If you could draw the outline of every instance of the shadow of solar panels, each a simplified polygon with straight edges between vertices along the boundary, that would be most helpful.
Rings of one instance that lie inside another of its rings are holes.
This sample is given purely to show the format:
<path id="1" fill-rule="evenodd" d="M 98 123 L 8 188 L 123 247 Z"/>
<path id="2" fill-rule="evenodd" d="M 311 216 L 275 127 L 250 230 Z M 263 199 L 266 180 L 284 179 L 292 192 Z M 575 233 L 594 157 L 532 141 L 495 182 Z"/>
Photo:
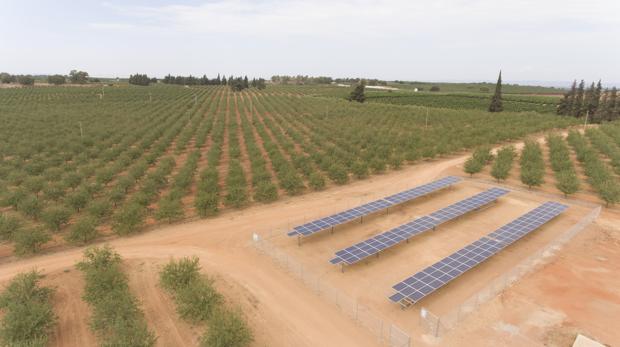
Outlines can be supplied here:
<path id="1" fill-rule="evenodd" d="M 568 206 L 555 202 L 546 202 L 491 233 L 475 241 L 419 272 L 393 286 L 396 293 L 388 297 L 390 301 L 405 305 L 414 304 L 438 289 L 452 281 L 464 273 L 496 254 L 516 241 L 542 226 L 565 211 Z"/>
<path id="2" fill-rule="evenodd" d="M 330 264 L 341 264 L 352 265 L 410 238 L 435 228 L 441 224 L 456 218 L 490 203 L 496 200 L 501 196 L 507 194 L 509 190 L 498 188 L 492 188 L 488 190 L 453 204 L 434 212 L 427 216 L 422 217 L 360 242 L 341 250 L 337 251 L 334 258 L 330 260 Z"/>
<path id="3" fill-rule="evenodd" d="M 354 220 L 402 203 L 410 201 L 447 187 L 460 181 L 461 177 L 449 176 L 438 180 L 377 200 L 358 206 L 336 214 L 312 221 L 295 227 L 286 234 L 289 236 L 309 236 L 316 233 Z"/>

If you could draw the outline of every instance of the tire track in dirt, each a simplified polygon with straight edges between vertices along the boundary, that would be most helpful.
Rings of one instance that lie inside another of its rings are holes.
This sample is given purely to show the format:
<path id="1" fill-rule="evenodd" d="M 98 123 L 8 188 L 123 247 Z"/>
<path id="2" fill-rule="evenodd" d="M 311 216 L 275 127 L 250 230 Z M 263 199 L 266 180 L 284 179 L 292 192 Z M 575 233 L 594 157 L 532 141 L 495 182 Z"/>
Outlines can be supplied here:
<path id="1" fill-rule="evenodd" d="M 151 330 L 153 330 L 158 336 L 156 346 L 195 346 L 199 344 L 200 334 L 199 329 L 180 319 L 171 296 L 160 287 L 158 279 L 158 275 L 162 262 L 155 259 L 146 261 L 142 260 L 133 259 L 125 262 L 123 268 L 128 277 L 130 289 L 133 294 L 140 299 L 143 312 Z"/>

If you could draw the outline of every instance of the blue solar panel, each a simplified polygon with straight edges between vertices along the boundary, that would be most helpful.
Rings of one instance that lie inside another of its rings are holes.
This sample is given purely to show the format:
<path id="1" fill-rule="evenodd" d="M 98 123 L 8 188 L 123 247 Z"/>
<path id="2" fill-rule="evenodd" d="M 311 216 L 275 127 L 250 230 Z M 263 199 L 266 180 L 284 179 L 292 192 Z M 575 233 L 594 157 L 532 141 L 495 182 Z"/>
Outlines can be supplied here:
<path id="1" fill-rule="evenodd" d="M 447 187 L 460 181 L 460 178 L 453 176 L 448 176 L 430 183 L 413 188 L 385 198 L 370 202 L 342 212 L 294 227 L 291 231 L 286 234 L 289 236 L 308 236 L 318 232 L 362 217 L 401 203 L 409 201 Z"/>
<path id="2" fill-rule="evenodd" d="M 439 288 L 445 285 L 467 271 L 481 263 L 519 239 L 553 219 L 567 209 L 566 205 L 553 202 L 547 202 L 523 215 L 493 232 L 475 241 L 434 264 L 393 286 L 396 293 L 389 297 L 391 301 L 403 304 L 414 304 Z"/>
<path id="3" fill-rule="evenodd" d="M 378 253 L 394 245 L 412 237 L 432 229 L 441 224 L 485 205 L 495 200 L 499 197 L 509 192 L 508 190 L 499 188 L 493 188 L 473 196 L 441 209 L 428 215 L 414 220 L 368 239 L 342 250 L 337 251 L 334 258 L 330 260 L 330 263 L 335 264 L 343 263 L 351 265 Z"/>

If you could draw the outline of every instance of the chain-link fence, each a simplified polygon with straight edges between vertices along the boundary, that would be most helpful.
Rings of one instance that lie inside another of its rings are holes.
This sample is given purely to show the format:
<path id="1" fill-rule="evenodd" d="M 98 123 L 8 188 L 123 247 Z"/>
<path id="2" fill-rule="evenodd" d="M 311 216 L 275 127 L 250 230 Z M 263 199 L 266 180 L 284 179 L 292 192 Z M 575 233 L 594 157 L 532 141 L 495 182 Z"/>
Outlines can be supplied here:
<path id="1" fill-rule="evenodd" d="M 407 347 L 411 346 L 411 339 L 409 335 L 392 323 L 380 318 L 367 307 L 361 304 L 356 300 L 346 295 L 323 280 L 313 272 L 303 266 L 303 265 L 275 246 L 268 240 L 256 235 L 252 243 L 261 252 L 273 258 L 276 263 L 302 281 L 317 294 L 336 305 L 339 309 L 361 326 L 369 330 L 372 334 L 376 336 L 380 344 L 395 347 Z"/>
<path id="2" fill-rule="evenodd" d="M 426 333 L 434 336 L 439 337 L 451 330 L 470 313 L 477 309 L 480 305 L 490 300 L 527 273 L 531 271 L 543 262 L 543 260 L 553 254 L 558 250 L 567 242 L 597 218 L 601 210 L 601 205 L 592 210 L 577 223 L 543 247 L 523 260 L 510 270 L 492 281 L 481 290 L 467 299 L 460 305 L 449 312 L 440 316 L 435 314 L 424 308 L 420 310 L 420 325 Z"/>

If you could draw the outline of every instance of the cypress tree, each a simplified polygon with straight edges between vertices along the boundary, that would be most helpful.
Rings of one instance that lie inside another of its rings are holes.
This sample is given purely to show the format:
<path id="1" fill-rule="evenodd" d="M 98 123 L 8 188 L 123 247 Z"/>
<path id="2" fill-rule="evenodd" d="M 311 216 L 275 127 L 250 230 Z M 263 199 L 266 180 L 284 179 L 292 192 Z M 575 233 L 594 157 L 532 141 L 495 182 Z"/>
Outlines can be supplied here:
<path id="1" fill-rule="evenodd" d="M 570 103 L 570 92 L 565 92 L 562 99 L 560 102 L 557 107 L 556 112 L 559 115 L 566 115 L 570 109 L 571 108 Z"/>
<path id="2" fill-rule="evenodd" d="M 581 80 L 575 95 L 575 100 L 573 104 L 572 115 L 576 117 L 581 117 L 583 114 L 584 97 L 585 91 L 585 81 Z"/>
<path id="3" fill-rule="evenodd" d="M 564 113 L 568 115 L 571 114 L 575 104 L 577 89 L 577 83 L 575 78 L 572 85 L 569 93 L 569 97 L 567 109 L 566 113 Z"/>
<path id="4" fill-rule="evenodd" d="M 365 101 L 365 96 L 364 92 L 365 90 L 365 81 L 362 80 L 358 85 L 354 88 L 349 97 L 349 101 L 356 101 L 362 103 Z"/>
<path id="5" fill-rule="evenodd" d="M 574 80 L 570 90 L 564 94 L 564 98 L 560 102 L 557 108 L 557 114 L 562 115 L 570 115 L 574 106 L 575 97 L 577 85 L 576 80 Z"/>
<path id="6" fill-rule="evenodd" d="M 502 82 L 501 71 L 500 69 L 499 75 L 496 86 L 494 96 L 493 94 L 489 108 L 489 112 L 499 112 L 503 111 L 502 97 L 501 92 Z"/>
<path id="7" fill-rule="evenodd" d="M 583 113 L 585 114 L 589 114 L 590 116 L 594 115 L 598 102 L 597 98 L 596 91 L 595 83 L 593 81 L 590 86 L 586 92 L 584 105 L 584 109 Z"/>

